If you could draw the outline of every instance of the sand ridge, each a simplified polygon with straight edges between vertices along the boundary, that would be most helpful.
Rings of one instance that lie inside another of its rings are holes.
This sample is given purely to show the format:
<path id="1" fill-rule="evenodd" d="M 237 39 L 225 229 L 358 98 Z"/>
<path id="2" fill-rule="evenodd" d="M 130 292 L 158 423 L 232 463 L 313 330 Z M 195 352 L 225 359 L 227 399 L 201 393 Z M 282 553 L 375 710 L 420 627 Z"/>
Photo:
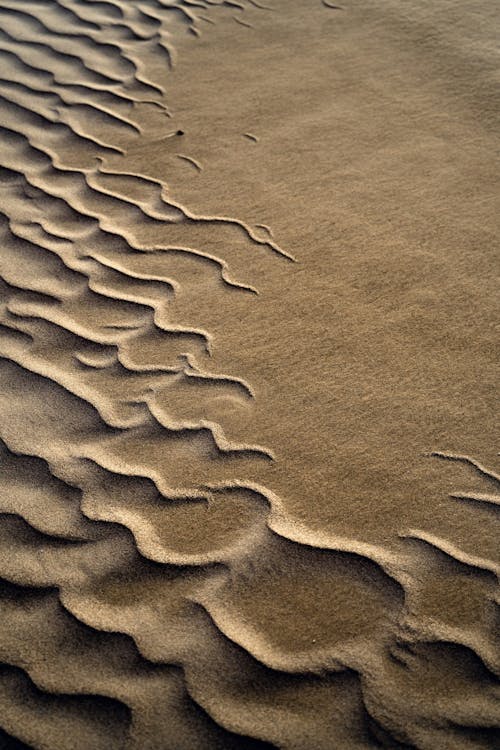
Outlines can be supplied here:
<path id="1" fill-rule="evenodd" d="M 373 179 L 384 211 L 401 184 L 402 215 L 412 216 L 412 179 L 423 196 L 414 221 L 425 224 L 431 202 L 411 161 L 423 158 L 424 147 L 409 150 L 394 91 L 380 95 L 389 133 L 381 148 L 357 117 L 371 84 L 357 92 L 341 62 L 383 66 L 385 34 L 391 63 L 399 60 L 394 28 L 413 50 L 425 25 L 432 12 L 405 1 L 402 12 L 389 0 L 375 11 L 364 3 L 195 0 L 56 0 L 5 0 L 0 9 L 0 234 L 0 743 L 51 750 L 82 748 L 288 748 L 292 750 L 393 747 L 494 748 L 499 720 L 497 507 L 500 481 L 493 464 L 490 410 L 494 313 L 489 255 L 482 268 L 466 268 L 468 245 L 451 265 L 446 241 L 414 240 L 411 221 L 394 222 L 391 235 L 369 193 Z M 448 140 L 416 126 L 438 163 L 451 211 L 466 205 L 451 164 L 462 146 L 485 160 L 489 136 L 480 125 L 471 146 L 468 114 Z M 348 123 L 334 169 L 325 143 L 299 134 L 339 118 Z M 484 169 L 467 231 L 491 232 L 489 173 Z M 329 173 L 345 181 L 347 201 L 338 205 L 339 232 L 330 225 Z M 275 102 L 288 101 L 290 89 L 307 103 L 271 133 Z M 409 80 L 411 107 L 434 107 L 437 92 Z M 320 61 L 333 49 L 339 60 L 332 100 Z M 474 47 L 478 79 L 489 89 L 488 34 L 484 60 Z M 259 102 L 245 71 L 249 60 L 256 87 L 268 74 L 269 94 Z M 224 88 L 215 102 L 210 60 L 219 61 Z M 219 122 L 212 139 L 195 136 L 215 121 L 225 106 L 227 133 Z M 365 192 L 359 181 L 358 148 L 369 154 Z M 440 339 L 431 322 L 433 306 L 448 313 Z M 393 172 L 378 172 L 380 153 L 395 152 Z M 419 329 L 410 336 L 400 300 L 405 300 Z M 444 115 L 461 105 L 460 74 Z M 348 221 L 355 195 L 367 224 Z M 444 34 L 440 19 L 450 4 L 438 3 L 436 33 Z M 468 317 L 464 288 L 477 307 L 476 318 Z M 449 363 L 455 362 L 460 388 L 455 396 Z M 464 430 L 475 408 L 480 426 Z M 379 263 L 394 286 L 388 295 Z M 367 50 L 351 42 L 363 33 Z M 462 322 L 472 327 L 465 347 Z"/>

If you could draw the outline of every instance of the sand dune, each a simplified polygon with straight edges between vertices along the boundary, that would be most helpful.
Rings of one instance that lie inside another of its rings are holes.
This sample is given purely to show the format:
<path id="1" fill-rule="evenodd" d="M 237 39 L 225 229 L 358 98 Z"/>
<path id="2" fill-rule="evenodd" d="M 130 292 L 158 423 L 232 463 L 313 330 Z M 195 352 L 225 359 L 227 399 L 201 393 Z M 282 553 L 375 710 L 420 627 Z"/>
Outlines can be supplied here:
<path id="1" fill-rule="evenodd" d="M 0 21 L 0 747 L 48 750 L 194 750 L 273 747 L 294 750 L 405 748 L 465 750 L 496 747 L 500 731 L 498 506 L 500 502 L 496 424 L 497 253 L 496 90 L 495 4 L 457 2 L 282 0 L 2 0 Z"/>

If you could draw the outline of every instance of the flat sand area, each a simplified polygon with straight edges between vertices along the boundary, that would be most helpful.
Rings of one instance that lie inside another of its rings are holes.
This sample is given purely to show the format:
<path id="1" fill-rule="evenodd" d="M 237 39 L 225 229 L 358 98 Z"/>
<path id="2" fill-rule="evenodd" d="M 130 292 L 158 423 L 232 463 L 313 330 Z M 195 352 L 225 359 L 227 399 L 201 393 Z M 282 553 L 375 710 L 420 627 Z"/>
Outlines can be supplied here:
<path id="1" fill-rule="evenodd" d="M 0 749 L 54 750 L 359 750 L 372 748 L 494 750 L 500 737 L 498 358 L 499 284 L 499 7 L 488 0 L 96 0 L 0 0 Z"/>

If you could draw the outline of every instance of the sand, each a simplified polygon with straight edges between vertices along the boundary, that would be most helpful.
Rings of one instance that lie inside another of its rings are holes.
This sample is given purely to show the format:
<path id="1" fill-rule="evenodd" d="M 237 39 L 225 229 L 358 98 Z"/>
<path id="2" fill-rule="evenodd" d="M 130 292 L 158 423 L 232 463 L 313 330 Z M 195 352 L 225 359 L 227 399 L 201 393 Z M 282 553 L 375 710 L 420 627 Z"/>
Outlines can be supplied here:
<path id="1" fill-rule="evenodd" d="M 498 747 L 500 700 L 497 390 L 498 268 L 498 9 L 488 0 L 380 0 L 136 0 L 2 0 L 0 18 L 0 747 L 51 750 L 199 750 L 221 749 L 354 750 L 365 748 L 478 749 Z"/>

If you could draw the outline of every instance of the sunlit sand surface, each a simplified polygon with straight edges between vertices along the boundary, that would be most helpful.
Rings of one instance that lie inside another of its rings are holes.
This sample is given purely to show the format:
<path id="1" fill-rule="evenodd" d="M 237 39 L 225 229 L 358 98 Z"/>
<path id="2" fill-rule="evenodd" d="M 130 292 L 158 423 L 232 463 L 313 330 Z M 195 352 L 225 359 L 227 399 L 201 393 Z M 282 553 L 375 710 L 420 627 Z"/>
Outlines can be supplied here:
<path id="1" fill-rule="evenodd" d="M 322 0 L 2 0 L 0 21 L 0 747 L 43 750 L 223 750 L 235 749 L 342 750 L 393 748 L 480 750 L 497 747 L 500 726 L 499 647 L 498 298 L 498 9 L 490 1 Z"/>

